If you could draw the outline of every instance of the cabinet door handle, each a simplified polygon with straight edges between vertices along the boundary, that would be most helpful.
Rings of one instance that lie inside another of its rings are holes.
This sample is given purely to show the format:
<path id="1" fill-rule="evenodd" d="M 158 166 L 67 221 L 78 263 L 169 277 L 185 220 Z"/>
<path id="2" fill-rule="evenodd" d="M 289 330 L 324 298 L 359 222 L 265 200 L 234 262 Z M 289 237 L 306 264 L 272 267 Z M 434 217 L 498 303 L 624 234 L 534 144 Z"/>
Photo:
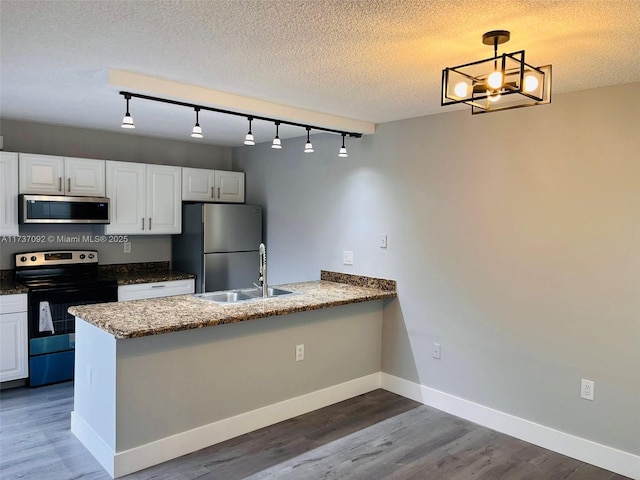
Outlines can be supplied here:
<path id="1" fill-rule="evenodd" d="M 62 191 L 62 177 L 59 177 L 58 185 L 58 189 L 61 193 Z"/>
<path id="2" fill-rule="evenodd" d="M 211 198 L 214 198 L 214 187 L 211 187 Z"/>
<path id="3" fill-rule="evenodd" d="M 71 179 L 69 176 L 68 181 L 68 187 L 67 192 L 69 192 L 70 194 L 71 190 Z"/>
<path id="4" fill-rule="evenodd" d="M 220 187 L 218 187 L 217 190 L 217 198 L 220 199 Z"/>
<path id="5" fill-rule="evenodd" d="M 149 217 L 148 222 L 148 230 L 151 231 L 152 227 L 152 221 L 151 217 Z"/>
<path id="6" fill-rule="evenodd" d="M 145 231 L 144 230 L 144 217 L 142 217 L 141 220 L 141 230 Z"/>

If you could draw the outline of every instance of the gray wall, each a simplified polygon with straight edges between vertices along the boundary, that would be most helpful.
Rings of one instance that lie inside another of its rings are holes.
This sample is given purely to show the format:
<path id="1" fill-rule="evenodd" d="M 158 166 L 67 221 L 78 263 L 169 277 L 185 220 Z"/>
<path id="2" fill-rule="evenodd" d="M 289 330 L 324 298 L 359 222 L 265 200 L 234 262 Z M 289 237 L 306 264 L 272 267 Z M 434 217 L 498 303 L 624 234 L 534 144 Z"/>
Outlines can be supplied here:
<path id="1" fill-rule="evenodd" d="M 179 141 L 141 136 L 135 133 L 119 133 L 29 122 L 10 119 L 0 119 L 0 133 L 4 138 L 4 151 L 55 155 L 157 164 L 162 164 L 226 170 L 231 170 L 231 148 L 197 143 L 196 141 Z M 130 254 L 124 254 L 122 243 L 86 243 L 48 242 L 43 244 L 25 243 L 0 243 L 0 269 L 10 269 L 14 267 L 13 254 L 19 252 L 50 249 L 98 249 L 101 264 L 149 262 L 154 261 L 168 261 L 171 257 L 171 235 L 131 236 L 132 250 Z M 100 235 L 104 232 L 102 227 L 44 225 L 40 226 L 20 226 L 20 235 L 51 235 L 55 236 Z"/>
<path id="2" fill-rule="evenodd" d="M 640 391 L 640 82 L 555 96 L 551 105 L 472 117 L 467 109 L 380 125 L 376 134 L 362 139 L 347 139 L 348 159 L 337 158 L 340 138 L 329 135 L 312 135 L 316 154 L 302 154 L 304 138 L 285 141 L 283 151 L 272 150 L 268 144 L 234 149 L 234 166 L 247 172 L 247 202 L 264 204 L 271 283 L 317 279 L 321 268 L 397 279 L 400 300 L 385 308 L 383 332 L 383 371 L 541 424 L 636 454 L 640 454 L 638 402 Z M 579 398 L 580 378 L 595 380 L 595 402 Z M 354 266 L 342 266 L 342 250 L 354 250 Z M 431 343 L 442 343 L 442 360 L 431 359 Z M 388 234 L 388 249 L 378 248 L 379 234 Z"/>

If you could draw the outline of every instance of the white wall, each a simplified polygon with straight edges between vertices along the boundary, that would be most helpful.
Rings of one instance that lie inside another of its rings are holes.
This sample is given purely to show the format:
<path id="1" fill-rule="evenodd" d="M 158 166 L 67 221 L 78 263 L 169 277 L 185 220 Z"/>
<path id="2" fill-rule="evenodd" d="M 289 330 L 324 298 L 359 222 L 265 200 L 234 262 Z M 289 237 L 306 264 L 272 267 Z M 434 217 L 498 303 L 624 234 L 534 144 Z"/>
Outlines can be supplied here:
<path id="1" fill-rule="evenodd" d="M 463 110 L 380 125 L 376 134 L 362 139 L 347 139 L 348 159 L 337 158 L 340 138 L 332 135 L 312 135 L 316 154 L 302 154 L 304 138 L 287 140 L 282 151 L 271 150 L 268 144 L 234 149 L 234 166 L 247 172 L 248 203 L 264 204 L 271 283 L 317 279 L 321 268 L 397 279 L 400 299 L 385 308 L 383 339 L 383 371 L 553 428 L 635 454 L 640 454 L 640 257 L 640 83 L 554 96 L 552 105 L 474 116 Z M 595 402 L 579 399 L 580 378 L 595 380 Z M 342 250 L 354 250 L 354 267 L 342 266 Z M 431 359 L 431 343 L 442 343 L 442 360 Z M 388 233 L 388 249 L 378 248 L 378 237 Z"/>

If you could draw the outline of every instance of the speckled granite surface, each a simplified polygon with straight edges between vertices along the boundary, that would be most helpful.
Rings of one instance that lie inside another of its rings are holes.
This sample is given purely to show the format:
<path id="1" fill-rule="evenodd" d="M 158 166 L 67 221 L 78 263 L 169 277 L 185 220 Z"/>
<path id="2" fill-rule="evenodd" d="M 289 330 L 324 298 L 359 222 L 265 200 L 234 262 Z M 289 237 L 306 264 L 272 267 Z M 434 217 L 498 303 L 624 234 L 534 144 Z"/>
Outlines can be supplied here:
<path id="1" fill-rule="evenodd" d="M 0 270 L 0 295 L 7 295 L 27 293 L 28 291 L 27 287 L 16 282 L 14 278 L 14 270 Z"/>
<path id="2" fill-rule="evenodd" d="M 336 306 L 396 297 L 395 291 L 320 280 L 315 281 L 283 285 L 277 287 L 299 292 L 299 295 L 256 300 L 244 303 L 226 304 L 218 304 L 190 295 L 183 295 L 153 299 L 71 307 L 69 312 L 121 339 L 139 337 L 238 322 L 279 315 L 284 315 Z"/>
<path id="3" fill-rule="evenodd" d="M 151 262 L 143 263 L 121 264 L 103 265 L 99 266 L 100 272 L 105 275 L 116 278 L 119 286 L 136 284 L 160 282 L 189 279 L 194 279 L 196 275 L 171 270 L 169 262 Z"/>
<path id="4" fill-rule="evenodd" d="M 321 275 L 319 279 L 328 281 L 342 283 L 370 288 L 375 288 L 387 291 L 396 291 L 396 281 L 371 277 L 329 271 L 321 270 Z"/>

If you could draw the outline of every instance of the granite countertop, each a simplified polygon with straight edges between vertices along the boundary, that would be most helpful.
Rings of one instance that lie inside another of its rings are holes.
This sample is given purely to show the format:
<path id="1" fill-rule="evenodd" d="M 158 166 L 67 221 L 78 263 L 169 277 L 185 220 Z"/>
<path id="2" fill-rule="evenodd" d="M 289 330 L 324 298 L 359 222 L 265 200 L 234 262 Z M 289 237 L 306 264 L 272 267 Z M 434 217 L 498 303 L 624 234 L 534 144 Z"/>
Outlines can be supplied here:
<path id="1" fill-rule="evenodd" d="M 190 295 L 186 295 L 122 302 L 70 307 L 68 312 L 109 333 L 118 339 L 132 338 L 245 321 L 255 319 L 307 311 L 342 305 L 396 297 L 395 282 L 393 281 L 322 271 L 321 280 L 281 285 L 277 287 L 300 292 L 296 295 L 256 300 L 231 304 L 218 304 Z"/>
<path id="2" fill-rule="evenodd" d="M 171 270 L 169 262 L 154 262 L 125 264 L 101 265 L 98 267 L 101 274 L 114 278 L 117 280 L 119 286 L 148 283 L 162 282 L 179 280 L 194 279 L 196 276 L 192 274 Z M 15 281 L 15 274 L 13 270 L 0 270 L 0 295 L 7 295 L 27 293 L 28 291 L 27 287 Z"/>
<path id="3" fill-rule="evenodd" d="M 26 294 L 28 291 L 27 287 L 15 281 L 14 274 L 14 270 L 0 270 L 0 295 Z"/>
<path id="4" fill-rule="evenodd" d="M 147 263 L 122 264 L 106 265 L 102 265 L 98 268 L 102 274 L 115 278 L 120 286 L 147 283 L 152 283 L 190 279 L 194 279 L 195 275 L 187 273 L 171 270 L 169 262 L 151 262 Z"/>

